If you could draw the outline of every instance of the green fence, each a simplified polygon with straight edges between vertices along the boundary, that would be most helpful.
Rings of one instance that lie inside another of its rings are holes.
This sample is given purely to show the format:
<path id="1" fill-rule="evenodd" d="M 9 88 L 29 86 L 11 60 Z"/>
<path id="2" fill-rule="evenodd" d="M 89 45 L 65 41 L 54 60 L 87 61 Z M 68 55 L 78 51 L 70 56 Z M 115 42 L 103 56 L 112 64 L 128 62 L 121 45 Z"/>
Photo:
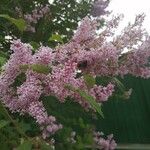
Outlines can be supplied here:
<path id="1" fill-rule="evenodd" d="M 113 133 L 118 143 L 150 143 L 150 80 L 144 80 L 139 78 L 127 77 L 126 76 L 124 83 L 127 87 L 131 87 L 133 88 L 133 92 L 130 99 L 128 100 L 123 100 L 119 99 L 113 100 L 108 101 L 103 107 L 103 110 L 105 115 L 105 119 L 101 119 L 96 121 L 97 127 L 105 133 L 110 134 L 108 133 Z"/>

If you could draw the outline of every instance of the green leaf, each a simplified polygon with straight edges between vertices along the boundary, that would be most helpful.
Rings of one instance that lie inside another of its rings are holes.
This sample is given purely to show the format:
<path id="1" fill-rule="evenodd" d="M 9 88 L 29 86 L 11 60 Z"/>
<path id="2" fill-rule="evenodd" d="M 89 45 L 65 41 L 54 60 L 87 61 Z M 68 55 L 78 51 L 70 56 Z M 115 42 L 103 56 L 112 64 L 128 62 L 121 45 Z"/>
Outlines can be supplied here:
<path id="1" fill-rule="evenodd" d="M 82 118 L 79 118 L 79 124 L 81 128 L 85 128 L 85 125 Z"/>
<path id="2" fill-rule="evenodd" d="M 125 92 L 125 88 L 121 81 L 119 80 L 115 77 L 114 78 L 113 76 L 112 81 L 117 84 L 118 88 L 124 93 Z"/>
<path id="3" fill-rule="evenodd" d="M 23 72 L 18 75 L 17 76 L 12 84 L 12 87 L 16 88 L 16 87 L 20 86 L 26 81 L 26 77 L 25 72 Z"/>
<path id="4" fill-rule="evenodd" d="M 95 81 L 97 85 L 107 86 L 108 84 L 108 83 L 112 81 L 112 77 L 108 77 L 100 76 L 96 76 Z"/>
<path id="5" fill-rule="evenodd" d="M 0 66 L 1 66 L 5 63 L 7 59 L 5 58 L 0 56 Z"/>
<path id="6" fill-rule="evenodd" d="M 10 123 L 9 121 L 4 120 L 0 120 L 0 129 L 4 127 Z"/>
<path id="7" fill-rule="evenodd" d="M 33 65 L 23 64 L 25 65 L 20 65 L 20 69 L 23 71 L 25 71 L 30 68 L 31 69 L 36 72 L 39 73 L 47 74 L 50 73 L 51 70 L 52 69 L 47 66 L 42 64 L 31 64 Z"/>
<path id="8" fill-rule="evenodd" d="M 29 141 L 24 141 L 20 146 L 15 149 L 18 150 L 31 150 L 32 148 L 32 143 Z"/>
<path id="9" fill-rule="evenodd" d="M 62 39 L 61 35 L 57 34 L 52 34 L 52 36 L 47 40 L 50 41 L 55 41 L 63 43 L 63 39 Z"/>
<path id="10" fill-rule="evenodd" d="M 103 112 L 102 112 L 101 108 L 101 104 L 97 103 L 93 96 L 89 95 L 85 92 L 79 89 L 77 89 L 73 87 L 70 85 L 69 85 L 64 86 L 68 89 L 73 91 L 79 93 L 81 97 L 82 97 L 86 100 L 88 101 L 92 108 L 96 111 L 104 118 Z"/>
<path id="11" fill-rule="evenodd" d="M 24 133 L 29 130 L 31 129 L 31 125 L 27 123 L 22 120 L 23 121 L 19 122 L 18 123 L 20 127 Z"/>
<path id="12" fill-rule="evenodd" d="M 41 45 L 36 42 L 32 41 L 31 41 L 30 43 L 34 50 L 35 52 L 40 46 Z"/>
<path id="13" fill-rule="evenodd" d="M 31 69 L 36 72 L 39 73 L 47 74 L 50 73 L 51 70 L 52 69 L 47 66 L 40 64 L 33 64 L 32 66 L 31 64 Z"/>
<path id="14" fill-rule="evenodd" d="M 25 20 L 21 19 L 23 18 L 17 19 L 13 18 L 6 14 L 1 14 L 0 17 L 4 18 L 8 20 L 12 23 L 22 32 L 26 29 L 27 24 L 26 24 Z"/>
<path id="15" fill-rule="evenodd" d="M 8 54 L 6 52 L 0 51 L 0 57 L 7 58 Z"/>
<path id="16" fill-rule="evenodd" d="M 0 114 L 3 115 L 7 120 L 8 116 L 6 110 L 3 105 L 1 101 L 0 102 Z"/>
<path id="17" fill-rule="evenodd" d="M 103 112 L 102 112 L 101 108 L 101 104 L 98 104 L 94 98 L 95 97 L 93 97 L 90 95 L 89 95 L 85 92 L 79 89 L 77 89 L 77 91 L 80 95 L 82 97 L 89 102 L 93 109 L 95 110 L 104 118 Z"/>
<path id="18" fill-rule="evenodd" d="M 53 150 L 52 146 L 47 144 L 48 143 L 44 142 L 41 144 L 41 149 L 39 150 Z"/>
<path id="19" fill-rule="evenodd" d="M 25 65 L 20 65 L 20 69 L 23 71 L 26 71 L 29 67 L 29 65 L 27 64 L 23 64 Z"/>
<path id="20" fill-rule="evenodd" d="M 88 88 L 89 87 L 90 88 L 94 86 L 95 84 L 95 79 L 92 75 L 86 74 L 82 77 L 84 77 L 84 80 Z"/>

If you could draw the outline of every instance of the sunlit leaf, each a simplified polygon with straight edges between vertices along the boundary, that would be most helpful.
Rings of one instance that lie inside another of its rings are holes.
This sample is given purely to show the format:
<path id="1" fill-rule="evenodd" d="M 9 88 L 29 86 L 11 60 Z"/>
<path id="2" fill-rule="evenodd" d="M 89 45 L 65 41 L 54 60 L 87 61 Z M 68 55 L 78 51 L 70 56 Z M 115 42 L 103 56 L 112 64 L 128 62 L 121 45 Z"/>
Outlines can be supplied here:
<path id="1" fill-rule="evenodd" d="M 4 18 L 8 20 L 12 23 L 22 32 L 26 29 L 27 24 L 26 24 L 25 20 L 24 20 L 21 18 L 17 19 L 13 18 L 6 14 L 1 14 L 0 17 Z"/>
<path id="2" fill-rule="evenodd" d="M 62 39 L 61 35 L 57 34 L 52 34 L 52 35 L 49 39 L 48 41 L 55 41 L 63 43 L 63 39 Z"/>

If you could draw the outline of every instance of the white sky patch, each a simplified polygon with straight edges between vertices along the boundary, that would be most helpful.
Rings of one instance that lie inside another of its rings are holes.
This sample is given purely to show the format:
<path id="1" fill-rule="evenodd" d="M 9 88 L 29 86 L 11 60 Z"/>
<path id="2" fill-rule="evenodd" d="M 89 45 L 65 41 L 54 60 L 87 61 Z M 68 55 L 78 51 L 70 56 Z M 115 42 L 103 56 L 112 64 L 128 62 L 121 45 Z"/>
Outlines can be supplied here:
<path id="1" fill-rule="evenodd" d="M 51 5 L 54 1 L 55 0 L 49 0 L 49 2 Z"/>
<path id="2" fill-rule="evenodd" d="M 108 9 L 114 11 L 111 13 L 116 14 L 120 14 L 120 13 L 124 14 L 125 17 L 124 18 L 121 24 L 121 27 L 119 28 L 122 28 L 128 24 L 128 22 L 133 22 L 135 18 L 136 15 L 139 14 L 143 13 L 146 14 L 146 17 L 143 25 L 150 34 L 150 0 L 111 0 L 110 4 L 108 8 Z"/>

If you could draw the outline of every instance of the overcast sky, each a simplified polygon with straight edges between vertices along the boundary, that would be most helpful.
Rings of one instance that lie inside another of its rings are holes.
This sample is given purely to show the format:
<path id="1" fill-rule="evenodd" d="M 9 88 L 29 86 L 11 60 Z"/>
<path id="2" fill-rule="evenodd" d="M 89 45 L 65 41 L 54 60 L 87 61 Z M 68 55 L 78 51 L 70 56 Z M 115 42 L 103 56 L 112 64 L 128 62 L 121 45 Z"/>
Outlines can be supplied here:
<path id="1" fill-rule="evenodd" d="M 113 11 L 114 14 L 121 13 L 123 13 L 125 16 L 123 23 L 123 25 L 126 25 L 129 21 L 133 22 L 134 19 L 136 14 L 143 13 L 143 11 L 146 15 L 146 16 L 145 20 L 144 25 L 148 32 L 150 33 L 150 0 L 111 0 L 111 2 L 108 8 L 108 9 Z"/>

